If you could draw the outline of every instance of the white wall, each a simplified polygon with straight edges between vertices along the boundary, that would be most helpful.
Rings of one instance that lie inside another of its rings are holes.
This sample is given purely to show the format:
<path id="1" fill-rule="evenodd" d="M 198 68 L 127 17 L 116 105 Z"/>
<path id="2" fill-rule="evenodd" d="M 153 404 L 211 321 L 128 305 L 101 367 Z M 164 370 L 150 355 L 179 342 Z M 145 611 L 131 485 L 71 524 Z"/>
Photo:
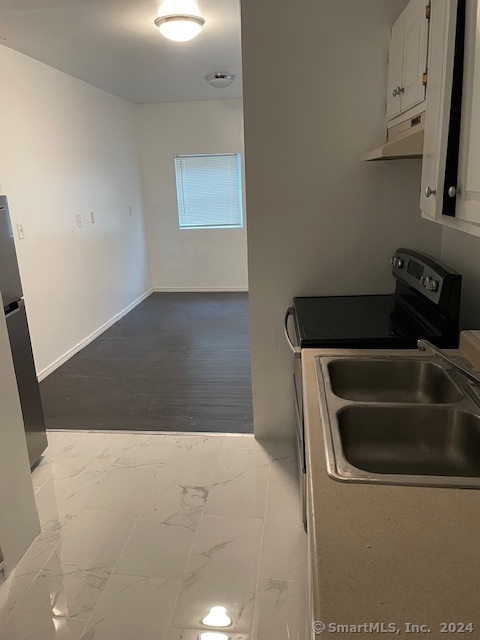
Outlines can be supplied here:
<path id="1" fill-rule="evenodd" d="M 148 217 L 149 243 L 153 284 L 157 290 L 171 291 L 194 290 L 247 290 L 247 264 L 246 229 L 179 230 L 174 165 L 174 156 L 182 154 L 238 152 L 243 153 L 243 119 L 242 100 L 224 100 L 136 105 L 145 205 Z"/>
<path id="2" fill-rule="evenodd" d="M 421 161 L 399 161 L 381 164 L 360 162 L 361 155 L 383 141 L 385 132 L 386 73 L 389 28 L 406 4 L 404 0 L 304 0 L 300 18 L 292 17 L 292 5 L 284 0 L 242 0 L 246 172 L 252 356 L 256 436 L 290 437 L 293 433 L 292 380 L 292 358 L 282 334 L 282 315 L 295 295 L 386 293 L 394 289 L 388 260 L 394 250 L 402 245 L 439 255 L 441 236 L 438 226 L 421 220 L 419 210 Z"/>
<path id="3" fill-rule="evenodd" d="M 447 264 L 462 274 L 462 297 L 460 325 L 462 329 L 480 329 L 480 238 L 449 228 L 443 227 L 441 259 Z"/>
<path id="4" fill-rule="evenodd" d="M 0 75 L 3 85 L 0 125 L 0 191 L 8 196 L 13 223 L 23 223 L 27 238 L 16 242 L 37 370 L 45 375 L 59 359 L 69 354 L 150 288 L 150 279 L 142 206 L 141 183 L 135 127 L 135 106 L 5 47 L 0 47 Z M 83 216 L 83 227 L 76 228 L 76 214 Z M 91 224 L 90 211 L 95 213 L 96 222 Z"/>
<path id="5" fill-rule="evenodd" d="M 0 456 L 0 544 L 5 558 L 7 574 L 11 572 L 40 531 L 40 527 L 34 499 L 23 421 L 4 314 L 0 314 L 0 402 L 1 412 L 0 431 L 1 435 Z"/>

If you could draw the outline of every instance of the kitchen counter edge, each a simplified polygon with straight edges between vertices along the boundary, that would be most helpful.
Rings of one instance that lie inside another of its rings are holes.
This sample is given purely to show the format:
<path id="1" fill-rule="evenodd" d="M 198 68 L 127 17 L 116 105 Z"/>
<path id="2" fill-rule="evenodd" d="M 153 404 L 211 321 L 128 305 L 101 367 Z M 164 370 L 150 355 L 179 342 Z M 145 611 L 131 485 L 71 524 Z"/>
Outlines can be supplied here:
<path id="1" fill-rule="evenodd" d="M 365 355 L 365 350 L 327 349 L 303 349 L 302 354 L 302 370 L 304 383 L 305 439 L 307 466 L 307 509 L 309 544 L 310 600 L 307 637 L 320 639 L 334 637 L 356 640 L 375 636 L 404 638 L 423 637 L 436 638 L 480 637 L 480 611 L 475 594 L 480 591 L 480 490 L 342 483 L 327 476 L 323 432 L 318 395 L 315 362 L 316 356 Z M 462 331 L 459 351 L 449 350 L 449 354 L 459 354 L 480 370 L 480 333 Z M 369 354 L 412 356 L 426 356 L 415 350 L 368 350 Z M 474 633 L 456 634 L 442 631 L 442 625 L 463 625 L 473 624 Z M 315 635 L 312 625 L 316 621 L 326 624 L 325 632 Z M 414 634 L 412 625 L 417 625 L 424 630 Z M 373 632 L 362 626 L 373 624 Z"/>

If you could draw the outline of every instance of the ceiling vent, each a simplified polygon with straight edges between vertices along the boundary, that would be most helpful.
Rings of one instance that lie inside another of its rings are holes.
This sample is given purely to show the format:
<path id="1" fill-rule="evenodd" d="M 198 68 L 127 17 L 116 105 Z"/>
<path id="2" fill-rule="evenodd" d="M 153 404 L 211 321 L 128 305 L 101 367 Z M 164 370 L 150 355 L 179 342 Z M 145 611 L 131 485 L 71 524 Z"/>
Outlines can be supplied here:
<path id="1" fill-rule="evenodd" d="M 219 89 L 225 88 L 231 85 L 235 79 L 235 75 L 225 72 L 219 72 L 213 74 L 207 75 L 206 78 L 207 82 L 212 86 Z"/>

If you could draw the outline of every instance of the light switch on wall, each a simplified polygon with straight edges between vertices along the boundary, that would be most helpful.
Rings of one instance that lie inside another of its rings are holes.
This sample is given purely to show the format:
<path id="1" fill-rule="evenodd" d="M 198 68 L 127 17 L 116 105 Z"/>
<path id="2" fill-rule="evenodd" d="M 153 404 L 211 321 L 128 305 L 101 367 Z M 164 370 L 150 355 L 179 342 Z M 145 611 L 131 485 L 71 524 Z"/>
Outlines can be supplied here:
<path id="1" fill-rule="evenodd" d="M 95 221 L 95 215 L 94 211 L 91 211 L 90 213 L 90 217 L 92 225 L 94 223 L 95 223 L 96 219 Z"/>
<path id="2" fill-rule="evenodd" d="M 77 214 L 76 217 L 76 219 L 77 227 L 80 228 L 82 227 L 82 218 L 81 214 Z"/>
<path id="3" fill-rule="evenodd" d="M 25 237 L 24 227 L 22 223 L 17 223 L 17 230 L 18 238 L 20 239 L 24 239 Z"/>

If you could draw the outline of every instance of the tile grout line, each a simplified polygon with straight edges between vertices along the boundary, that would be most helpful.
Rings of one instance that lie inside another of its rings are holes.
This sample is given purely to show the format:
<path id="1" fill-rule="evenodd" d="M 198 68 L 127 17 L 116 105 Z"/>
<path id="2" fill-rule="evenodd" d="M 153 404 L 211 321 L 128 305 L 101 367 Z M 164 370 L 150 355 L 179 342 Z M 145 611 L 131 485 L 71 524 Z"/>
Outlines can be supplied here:
<path id="1" fill-rule="evenodd" d="M 79 640 L 83 638 L 90 622 L 99 604 L 100 600 L 106 589 L 113 575 L 131 575 L 129 574 L 115 574 L 115 569 L 129 542 L 144 510 L 148 500 L 152 492 L 156 482 L 160 477 L 163 471 L 163 466 L 162 470 L 155 480 L 142 508 L 142 510 L 137 514 L 133 514 L 137 516 L 135 521 L 123 547 L 118 556 L 113 566 L 109 576 L 101 593 L 96 603 L 93 608 L 82 633 Z M 177 436 L 175 436 L 175 441 L 172 446 L 172 448 L 165 461 L 165 464 L 172 454 L 177 440 Z M 119 456 L 112 461 L 112 466 L 119 457 Z M 158 434 L 149 434 L 152 435 L 160 435 Z M 133 439 L 131 437 L 128 442 Z M 138 578 L 142 576 L 134 576 Z M 132 434 L 132 436 L 136 434 Z"/>
<path id="2" fill-rule="evenodd" d="M 98 605 L 101 597 L 105 591 L 110 580 L 113 575 L 131 575 L 129 574 L 115 574 L 115 569 L 131 538 L 140 518 L 143 513 L 149 498 L 154 488 L 153 484 L 151 491 L 146 499 L 141 511 L 138 516 L 126 541 L 120 553 L 104 588 L 88 619 L 84 630 L 81 635 L 80 640 L 84 637 L 85 632 Z M 190 548 L 190 551 L 185 562 L 185 567 L 181 578 L 177 579 L 180 581 L 179 590 L 178 590 L 166 630 L 166 633 L 168 633 L 173 616 L 183 583 L 187 565 L 189 560 L 198 531 L 198 526 Z M 174 452 L 178 437 L 179 436 L 175 436 L 175 441 L 172 446 L 172 448 L 165 461 L 165 465 Z M 164 468 L 156 479 L 157 481 L 161 476 Z M 203 517 L 203 513 L 199 522 L 199 526 Z M 159 578 L 163 580 L 169 580 L 169 578 Z M 169 436 L 172 434 L 161 434 Z M 140 576 L 131 576 L 135 578 Z M 148 434 L 152 436 L 156 434 Z M 205 509 L 205 504 L 203 509 Z"/>
<path id="3" fill-rule="evenodd" d="M 270 460 L 270 466 L 269 470 L 267 488 L 265 500 L 265 505 L 263 513 L 263 522 L 258 554 L 258 562 L 255 586 L 254 607 L 252 618 L 252 623 L 250 631 L 251 640 L 255 640 L 254 636 L 258 613 L 258 600 L 260 579 L 261 561 L 265 531 L 266 519 L 266 513 L 270 488 L 270 483 L 272 472 L 272 464 L 274 459 L 273 456 Z"/>
<path id="4" fill-rule="evenodd" d="M 137 518 L 132 527 L 132 529 L 123 548 L 118 557 L 106 582 L 104 587 L 101 592 L 96 604 L 92 609 L 90 616 L 86 619 L 81 619 L 75 616 L 68 618 L 73 620 L 73 619 L 85 621 L 85 626 L 80 637 L 82 638 L 93 614 L 97 606 L 101 596 L 102 596 L 113 573 L 115 567 L 125 547 L 130 539 L 134 529 L 138 521 L 138 516 L 141 514 L 138 514 Z M 94 484 L 99 484 L 105 475 L 112 467 L 114 463 L 119 457 L 119 455 L 115 456 L 117 457 L 110 459 L 112 460 L 105 459 L 105 461 L 110 463 L 108 467 L 101 473 L 101 477 L 98 482 Z M 72 461 L 73 460 L 77 460 L 80 458 L 70 457 L 68 456 L 57 461 L 61 464 L 64 464 Z M 70 452 L 74 450 L 80 442 L 84 440 L 87 434 L 85 432 L 82 437 L 75 445 Z M 52 556 L 54 552 L 54 550 L 38 574 L 36 575 L 34 580 L 36 579 Z M 100 458 L 96 457 L 84 458 L 87 459 L 91 462 Z M 82 511 L 99 511 L 97 510 L 89 510 L 84 508 L 83 506 Z M 133 438 L 129 438 L 128 443 Z M 58 545 L 54 548 L 56 549 Z M 31 584 L 29 588 L 30 590 Z M 8 619 L 10 619 L 10 615 Z"/>
<path id="5" fill-rule="evenodd" d="M 17 608 L 21 603 L 24 599 L 35 581 L 39 576 L 43 570 L 54 554 L 57 548 L 62 541 L 63 534 L 60 532 L 54 532 L 59 534 L 60 538 L 56 544 L 40 569 L 34 576 L 28 588 L 19 600 L 15 604 L 12 608 L 10 615 L 6 619 L 4 624 L 0 628 L 0 632 L 4 629 L 10 620 L 13 615 L 17 612 Z M 32 544 L 27 550 L 22 558 L 23 559 L 28 552 L 42 534 L 55 533 L 48 531 L 41 531 L 40 533 Z M 19 566 L 21 561 L 16 565 Z"/>
<path id="6" fill-rule="evenodd" d="M 157 477 L 156 477 L 154 482 L 147 497 L 146 498 L 141 510 L 136 515 L 136 520 L 128 537 L 113 567 L 110 575 L 113 575 L 120 558 L 129 542 L 132 536 L 138 522 L 144 511 L 146 505 L 153 491 L 155 485 L 157 481 L 161 476 L 165 465 L 168 460 L 172 454 L 176 443 L 176 436 L 175 441 L 172 446 L 172 448 L 167 457 L 161 471 Z M 113 460 L 109 468 L 110 470 L 115 462 L 121 456 L 118 456 Z M 127 443 L 128 444 L 132 438 L 130 438 Z M 132 434 L 132 436 L 136 434 Z"/>
<path id="7" fill-rule="evenodd" d="M 40 486 L 35 486 L 33 483 L 33 477 L 32 480 L 32 485 L 34 490 L 34 494 L 36 494 L 39 490 L 43 488 L 46 483 L 47 482 L 49 481 L 53 474 L 51 472 L 50 474 Z"/>
<path id="8" fill-rule="evenodd" d="M 203 506 L 202 513 L 193 537 L 192 543 L 190 546 L 190 550 L 185 561 L 185 567 L 183 571 L 182 576 L 180 579 L 180 587 L 178 591 L 177 596 L 175 599 L 175 603 L 172 608 L 172 612 L 166 629 L 166 634 L 168 634 L 169 629 L 176 629 L 180 627 L 172 627 L 171 623 L 175 612 L 185 578 L 185 575 L 187 570 L 188 562 L 191 558 L 194 545 L 198 535 L 198 530 L 200 529 L 200 525 L 205 516 L 205 509 L 207 505 L 208 495 Z M 220 459 L 220 453 L 223 451 L 224 441 L 219 449 L 217 460 L 215 464 L 215 471 L 213 475 L 212 484 L 215 477 Z M 209 495 L 210 493 L 211 485 L 209 488 Z M 164 638 L 159 640 L 165 640 L 166 635 Z"/>
<path id="9" fill-rule="evenodd" d="M 196 431 L 165 431 L 143 430 L 115 429 L 78 430 L 80 429 L 48 429 L 47 433 L 57 434 L 72 433 L 82 433 L 84 437 L 89 434 L 122 435 L 128 434 L 133 435 L 160 435 L 180 437 L 186 436 L 201 437 L 217 437 L 221 438 L 225 437 L 235 439 L 249 439 L 254 438 L 254 433 L 220 432 Z"/>
<path id="10" fill-rule="evenodd" d="M 202 514 L 199 520 L 190 548 L 190 550 L 185 561 L 185 565 L 183 573 L 181 578 L 180 585 L 170 617 L 166 629 L 166 634 L 168 634 L 169 629 L 173 628 L 171 624 L 176 608 L 182 588 L 184 581 L 189 560 L 190 560 L 196 539 L 197 539 L 198 533 L 201 523 L 205 516 L 205 512 L 206 504 L 208 499 L 208 495 L 203 506 Z M 215 470 L 212 480 L 212 484 L 219 464 L 220 454 L 223 449 L 224 441 L 219 449 L 219 454 L 216 461 Z M 211 485 L 209 488 L 209 494 L 211 489 Z"/>
<path id="11" fill-rule="evenodd" d="M 86 623 L 81 635 L 81 639 L 85 637 L 86 630 L 113 575 L 119 575 L 121 574 L 115 574 L 115 570 L 139 522 L 140 518 L 145 512 L 146 505 L 150 498 L 157 482 L 162 476 L 166 465 L 179 445 L 178 438 L 187 434 L 183 433 L 175 435 L 171 432 L 167 432 L 159 434 L 152 432 L 145 432 L 143 435 L 151 436 L 160 435 L 171 437 L 174 441 L 157 477 L 143 503 L 143 505 L 139 513 L 135 515 L 134 521 L 130 531 L 127 536 L 125 543 L 120 551 L 106 582 L 105 586 L 91 612 L 88 618 L 81 621 Z M 179 581 L 179 588 L 172 606 L 170 615 L 166 629 L 166 634 L 168 634 L 170 629 L 181 629 L 178 627 L 171 627 L 172 621 L 185 578 L 188 564 L 192 557 L 193 549 L 199 534 L 199 529 L 202 522 L 205 522 L 205 518 L 221 518 L 226 517 L 221 515 L 214 516 L 206 515 L 205 512 L 208 499 L 207 495 L 190 547 L 188 554 L 185 560 L 185 566 L 181 578 L 161 578 L 162 581 Z M 272 472 L 274 457 L 269 457 L 268 477 L 265 495 L 265 505 L 263 509 L 261 519 L 262 519 L 261 532 L 259 544 L 257 551 L 257 568 L 255 580 L 255 585 L 254 600 L 258 599 L 258 593 L 260 570 L 260 561 L 261 561 L 265 529 L 265 519 L 268 497 L 272 487 Z M 225 448 L 228 439 L 225 435 L 216 433 L 216 437 L 222 437 L 223 439 L 217 453 L 214 474 L 214 479 L 219 466 L 222 453 L 229 452 L 229 447 Z M 191 435 L 204 438 L 211 437 L 207 433 L 192 433 Z M 109 470 L 120 457 L 120 454 L 108 461 L 110 461 Z M 77 448 L 78 445 L 83 441 L 87 434 L 85 432 L 82 437 L 69 453 Z M 58 461 L 62 463 L 76 458 L 66 457 Z M 252 625 L 250 633 L 254 631 L 253 625 L 256 620 L 252 614 Z M 132 437 L 128 439 L 127 445 L 133 443 L 133 433 Z M 212 489 L 213 479 L 208 488 L 209 494 Z M 247 448 L 244 450 L 254 452 L 254 449 Z M 45 563 L 46 564 L 55 551 L 53 551 Z M 108 470 L 106 469 L 102 474 L 102 478 Z M 131 575 L 127 572 L 121 575 Z M 76 619 L 81 620 L 72 616 L 70 619 Z M 163 636 L 158 640 L 165 640 Z M 125 431 L 120 431 L 121 434 L 125 434 Z M 102 431 L 102 435 L 108 432 Z M 244 519 L 251 520 L 251 518 L 241 518 Z M 54 545 L 56 550 L 58 545 Z M 97 458 L 91 458 L 92 461 Z M 258 516 L 253 519 L 259 519 Z M 252 436 L 245 436 L 249 438 Z M 39 573 L 44 569 L 42 568 Z"/>
<path id="12" fill-rule="evenodd" d="M 67 619 L 72 619 L 85 621 L 85 625 L 80 637 L 80 640 L 84 635 L 85 631 L 101 596 L 105 590 L 112 574 L 113 576 L 113 569 L 112 572 L 109 576 L 102 590 L 95 606 L 94 606 L 88 619 L 81 619 L 75 616 L 70 617 Z M 60 466 L 67 463 L 71 463 L 72 460 L 84 459 L 90 462 L 101 458 L 96 457 L 84 458 L 77 458 L 68 455 L 57 460 Z M 58 543 L 47 560 L 30 585 L 28 591 L 45 567 L 49 560 L 50 560 L 61 541 L 60 539 Z M 110 462 L 109 466 L 102 472 L 97 484 L 99 484 L 107 472 L 112 466 L 114 462 L 118 457 L 116 458 L 112 458 L 111 460 L 105 459 L 106 462 Z M 74 451 L 79 444 L 85 439 L 87 434 L 85 432 L 78 442 L 68 452 L 69 454 Z M 129 540 L 137 522 L 135 522 L 133 526 L 127 541 Z M 27 592 L 26 592 L 18 604 L 22 602 Z M 88 511 L 84 506 L 80 511 Z M 49 461 L 52 464 L 56 461 Z M 63 537 L 63 532 L 59 532 Z M 53 471 L 52 473 L 50 477 L 53 477 Z M 119 556 L 123 553 L 123 549 Z M 89 487 L 90 490 L 93 487 Z M 10 619 L 10 615 L 7 621 Z M 14 611 L 12 611 L 13 616 Z"/>
<path id="13" fill-rule="evenodd" d="M 62 454 L 58 457 L 50 458 L 48 452 L 46 457 L 50 464 L 57 462 L 62 462 L 70 457 L 71 452 L 75 450 L 75 449 L 86 437 L 87 433 L 85 432 L 77 442 L 69 449 Z M 48 444 L 46 451 L 50 445 L 50 441 L 48 439 L 48 434 L 47 436 Z M 47 434 L 55 433 L 51 431 L 47 431 Z M 61 433 L 74 433 L 65 431 Z M 81 432 L 74 432 L 79 433 Z"/>

